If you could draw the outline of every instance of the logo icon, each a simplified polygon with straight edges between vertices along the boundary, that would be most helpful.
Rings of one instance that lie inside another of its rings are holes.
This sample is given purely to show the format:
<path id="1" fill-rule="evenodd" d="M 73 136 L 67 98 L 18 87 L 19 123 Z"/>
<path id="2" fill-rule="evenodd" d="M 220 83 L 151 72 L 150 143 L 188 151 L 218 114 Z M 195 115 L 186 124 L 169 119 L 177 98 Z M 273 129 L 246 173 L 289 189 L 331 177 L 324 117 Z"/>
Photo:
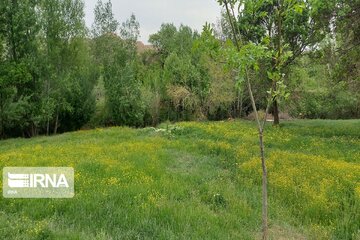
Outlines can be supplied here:
<path id="1" fill-rule="evenodd" d="M 12 174 L 8 173 L 8 186 L 12 188 L 16 188 L 29 187 L 29 175 L 27 174 Z"/>

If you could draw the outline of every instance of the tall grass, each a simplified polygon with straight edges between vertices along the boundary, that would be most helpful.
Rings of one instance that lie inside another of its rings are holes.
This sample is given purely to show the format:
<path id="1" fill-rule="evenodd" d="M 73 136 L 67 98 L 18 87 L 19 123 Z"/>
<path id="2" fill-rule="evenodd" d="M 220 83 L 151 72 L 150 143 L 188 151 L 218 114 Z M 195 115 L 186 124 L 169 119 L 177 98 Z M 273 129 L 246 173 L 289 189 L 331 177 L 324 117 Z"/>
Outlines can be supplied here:
<path id="1" fill-rule="evenodd" d="M 180 123 L 164 131 L 155 131 L 151 128 L 139 130 L 124 128 L 113 128 L 74 132 L 47 138 L 41 137 L 29 140 L 15 139 L 0 142 L 0 166 L 72 166 L 75 170 L 75 197 L 71 199 L 0 199 L 0 239 L 255 239 L 259 237 L 261 225 L 261 169 L 258 154 L 257 133 L 252 122 L 228 122 Z M 270 231 L 272 239 L 359 239 L 360 219 L 360 121 L 314 121 L 288 121 L 279 128 L 268 127 L 265 139 L 269 169 Z"/>

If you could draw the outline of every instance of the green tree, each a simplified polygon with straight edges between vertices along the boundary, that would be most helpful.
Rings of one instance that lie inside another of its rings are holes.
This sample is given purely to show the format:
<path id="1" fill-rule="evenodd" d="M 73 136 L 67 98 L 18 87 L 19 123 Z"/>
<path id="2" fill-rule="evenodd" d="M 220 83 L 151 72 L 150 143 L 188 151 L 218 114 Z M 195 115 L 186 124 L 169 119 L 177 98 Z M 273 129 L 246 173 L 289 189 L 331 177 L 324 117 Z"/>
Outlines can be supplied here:
<path id="1" fill-rule="evenodd" d="M 36 37 L 39 31 L 39 25 L 36 16 L 36 3 L 33 1 L 7 1 L 1 1 L 0 6 L 0 36 L 1 48 L 0 66 L 1 72 L 0 79 L 0 135 L 3 136 L 9 133 L 12 135 L 24 135 L 26 131 L 28 136 L 35 133 L 31 116 L 33 115 L 32 106 L 36 98 L 34 93 L 36 89 L 35 85 L 38 79 L 37 63 L 38 43 Z M 32 131 L 27 130 L 32 129 Z"/>
<path id="2" fill-rule="evenodd" d="M 42 40 L 45 46 L 45 50 L 43 53 L 43 66 L 41 75 L 43 79 L 44 89 L 42 105 L 43 107 L 42 112 L 46 120 L 46 132 L 49 134 L 50 123 L 53 122 L 53 133 L 56 134 L 61 123 L 64 119 L 68 126 L 62 126 L 61 130 L 72 130 L 76 129 L 89 120 L 89 113 L 93 112 L 93 107 L 90 103 L 92 86 L 90 75 L 90 69 L 87 64 L 90 57 L 86 52 L 88 51 L 85 40 L 84 11 L 83 13 L 84 4 L 79 0 L 49 0 L 42 3 L 42 13 L 43 29 L 44 35 Z M 74 114 L 78 114 L 77 118 Z"/>
<path id="3" fill-rule="evenodd" d="M 338 88 L 343 89 L 342 93 L 349 103 L 348 107 L 338 108 L 336 112 L 344 112 L 344 109 L 350 109 L 344 113 L 354 118 L 360 118 L 360 38 L 360 11 L 359 13 L 360 5 L 360 1 L 350 1 L 338 0 L 336 6 L 336 11 L 334 25 L 334 35 L 335 41 L 336 45 L 331 48 L 331 55 L 327 57 L 329 68 L 334 70 L 331 75 L 335 89 Z"/>
<path id="4" fill-rule="evenodd" d="M 331 11 L 335 6 L 333 1 L 310 1 L 288 0 L 271 0 L 249 1 L 225 0 L 218 1 L 223 3 L 230 17 L 233 21 L 234 37 L 234 41 L 261 43 L 266 43 L 267 47 L 273 52 L 273 59 L 264 70 L 267 72 L 279 72 L 281 75 L 285 73 L 286 68 L 308 48 L 314 46 L 324 38 L 329 26 L 329 21 L 332 15 Z M 274 124 L 279 124 L 279 112 L 278 99 L 275 97 L 273 101 L 272 112 L 274 116 Z M 269 81 L 275 93 L 278 87 L 276 83 L 278 79 L 271 79 L 269 74 Z M 287 56 L 290 51 L 292 56 Z"/>
<path id="5" fill-rule="evenodd" d="M 264 128 L 267 118 L 267 116 L 271 102 L 278 97 L 285 96 L 284 88 L 282 83 L 281 70 L 278 68 L 271 72 L 268 72 L 269 78 L 273 80 L 273 85 L 268 93 L 269 97 L 268 98 L 264 119 L 262 120 L 259 116 L 251 82 L 252 77 L 259 77 L 260 66 L 262 62 L 275 61 L 281 67 L 283 62 L 285 62 L 288 58 L 282 58 L 282 52 L 277 52 L 277 55 L 274 55 L 274 51 L 266 46 L 268 41 L 263 41 L 256 43 L 251 42 L 247 44 L 241 45 L 238 37 L 240 36 L 239 31 L 235 24 L 235 16 L 233 8 L 236 1 L 221 1 L 217 1 L 226 8 L 227 14 L 232 30 L 233 38 L 236 48 L 229 47 L 226 51 L 228 56 L 228 63 L 236 68 L 239 74 L 238 81 L 240 86 L 246 83 L 257 125 L 259 139 L 260 155 L 262 166 L 262 239 L 268 239 L 268 183 L 264 144 Z M 290 57 L 290 54 L 285 53 L 285 57 Z M 281 86 L 283 87 L 274 88 L 274 86 Z M 243 4 L 242 0 L 239 4 Z M 249 4 L 255 4 L 254 2 Z"/>
<path id="6" fill-rule="evenodd" d="M 160 29 L 157 33 L 150 35 L 149 41 L 157 50 L 161 58 L 162 65 L 164 64 L 166 59 L 170 54 L 175 52 L 178 56 L 186 55 L 190 55 L 192 48 L 194 40 L 198 37 L 197 33 L 192 31 L 190 27 L 182 25 L 178 29 L 172 24 L 162 24 Z"/>
<path id="7" fill-rule="evenodd" d="M 329 23 L 329 28 L 325 38 L 321 41 L 313 51 L 308 50 L 290 66 L 287 79 L 292 92 L 294 92 L 289 107 L 293 115 L 308 118 L 355 118 L 359 117 L 360 96 L 359 95 L 359 76 L 358 72 L 359 64 L 359 39 L 356 34 L 359 30 L 358 14 L 356 1 L 336 1 L 335 7 L 332 11 L 332 17 Z"/>
<path id="8" fill-rule="evenodd" d="M 114 15 L 112 11 L 112 5 L 111 0 L 108 1 L 104 3 L 103 4 L 102 0 L 98 0 L 94 9 L 94 22 L 92 26 L 92 33 L 94 37 L 98 37 L 103 35 L 105 34 L 114 33 L 116 32 L 119 25 L 118 21 L 114 18 Z"/>
<path id="9" fill-rule="evenodd" d="M 210 79 L 204 57 L 199 47 L 194 47 L 196 39 L 200 36 L 189 27 L 181 25 L 178 30 L 173 24 L 163 24 L 158 32 L 150 36 L 150 42 L 156 47 L 156 55 L 159 62 L 163 69 L 162 79 L 163 83 L 163 100 L 167 108 L 167 116 L 169 119 L 180 120 L 204 118 L 206 114 L 207 97 L 209 93 L 210 83 Z"/>
<path id="10" fill-rule="evenodd" d="M 144 123 L 148 125 L 156 126 L 161 120 L 161 104 L 164 99 L 165 93 L 165 88 L 163 83 L 162 74 L 162 70 L 160 66 L 156 63 L 139 65 L 139 69 L 137 78 L 142 81 L 141 88 L 141 95 L 143 99 L 145 108 L 145 118 Z"/>
<path id="11" fill-rule="evenodd" d="M 161 63 L 164 64 L 166 57 L 170 55 L 170 54 L 176 47 L 176 43 L 174 42 L 175 36 L 177 32 L 177 28 L 172 24 L 162 24 L 160 29 L 157 33 L 150 35 L 149 40 L 149 41 L 157 50 L 161 57 Z"/>
<path id="12" fill-rule="evenodd" d="M 120 37 L 115 33 L 118 25 L 116 20 L 114 19 L 110 1 L 105 6 L 99 1 L 94 11 L 95 15 L 95 21 L 93 25 L 93 31 L 95 35 L 93 50 L 96 61 L 100 67 L 98 69 L 98 76 L 103 78 L 104 82 L 106 106 L 109 114 L 107 117 L 109 123 L 119 125 L 142 126 L 143 124 L 145 110 L 141 97 L 141 82 L 137 79 L 138 63 L 136 51 L 136 42 L 139 36 L 139 24 L 136 19 L 135 15 L 132 14 L 128 20 L 121 25 L 120 30 Z"/>
<path id="13" fill-rule="evenodd" d="M 200 75 L 202 76 L 203 82 L 199 94 L 201 97 L 201 105 L 206 113 L 208 119 L 214 119 L 218 120 L 231 117 L 239 116 L 241 111 L 242 89 L 238 89 L 238 91 L 234 88 L 235 84 L 235 77 L 231 70 L 222 64 L 226 60 L 221 52 L 222 45 L 220 40 L 215 37 L 215 32 L 211 26 L 206 23 L 203 28 L 203 30 L 199 38 L 196 39 L 193 44 L 192 55 L 195 60 L 197 68 L 201 69 Z"/>

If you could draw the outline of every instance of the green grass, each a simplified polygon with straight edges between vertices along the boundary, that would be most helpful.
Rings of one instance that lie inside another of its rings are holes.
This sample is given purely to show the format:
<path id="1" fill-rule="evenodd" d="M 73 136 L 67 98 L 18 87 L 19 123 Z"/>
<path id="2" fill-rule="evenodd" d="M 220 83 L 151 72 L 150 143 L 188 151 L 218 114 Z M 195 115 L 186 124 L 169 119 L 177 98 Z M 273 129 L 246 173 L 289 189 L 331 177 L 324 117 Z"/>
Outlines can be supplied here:
<path id="1" fill-rule="evenodd" d="M 40 137 L 32 139 L 13 139 L 0 142 L 0 166 L 70 166 L 75 168 L 75 197 L 71 199 L 0 199 L 0 239 L 259 239 L 261 235 L 261 172 L 258 148 L 257 134 L 254 123 L 242 121 L 229 122 L 180 123 L 166 131 L 156 131 L 150 128 L 138 130 L 126 128 L 114 128 L 68 133 L 52 137 Z M 285 122 L 278 128 L 268 125 L 265 134 L 266 154 L 269 171 L 270 234 L 272 239 L 360 239 L 360 121 L 326 121 L 314 120 Z"/>

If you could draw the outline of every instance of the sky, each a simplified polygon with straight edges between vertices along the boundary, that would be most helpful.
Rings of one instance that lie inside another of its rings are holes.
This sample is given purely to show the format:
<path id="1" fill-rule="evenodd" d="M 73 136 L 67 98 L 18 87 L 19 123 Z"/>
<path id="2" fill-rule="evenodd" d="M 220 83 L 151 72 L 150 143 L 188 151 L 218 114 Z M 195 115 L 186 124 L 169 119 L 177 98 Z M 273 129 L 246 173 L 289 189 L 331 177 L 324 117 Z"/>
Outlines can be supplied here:
<path id="1" fill-rule="evenodd" d="M 155 33 L 159 30 L 162 23 L 174 23 L 177 27 L 181 24 L 187 25 L 201 33 L 202 26 L 207 22 L 214 23 L 220 16 L 220 8 L 216 0 L 112 0 L 113 12 L 117 20 L 121 23 L 127 20 L 133 12 L 140 24 L 140 40 L 146 44 L 148 41 L 149 35 Z M 94 18 L 93 10 L 97 1 L 98 0 L 84 0 L 85 4 L 85 21 L 87 26 L 91 28 Z M 107 0 L 103 0 L 105 3 Z"/>

